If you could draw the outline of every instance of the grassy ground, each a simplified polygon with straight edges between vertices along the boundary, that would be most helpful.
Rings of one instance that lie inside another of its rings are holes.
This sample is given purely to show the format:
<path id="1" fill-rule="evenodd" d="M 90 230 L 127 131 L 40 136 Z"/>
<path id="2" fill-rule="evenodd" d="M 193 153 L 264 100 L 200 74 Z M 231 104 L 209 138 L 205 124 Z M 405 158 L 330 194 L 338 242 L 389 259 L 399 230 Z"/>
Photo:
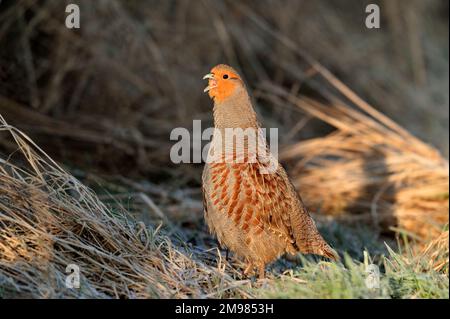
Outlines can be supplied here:
<path id="1" fill-rule="evenodd" d="M 449 298 L 448 257 L 449 176 L 448 171 L 448 29 L 448 1 L 378 1 L 382 9 L 382 29 L 372 31 L 361 26 L 367 1 L 351 0 L 345 2 L 284 0 L 282 6 L 272 1 L 78 1 L 82 11 L 82 29 L 69 31 L 64 25 L 64 5 L 70 1 L 0 0 L 0 173 L 0 297 L 69 298 L 231 298 L 277 297 L 309 298 Z M 343 257 L 342 263 L 331 263 L 311 256 L 283 258 L 268 267 L 266 280 L 241 277 L 242 262 L 232 257 L 228 260 L 208 233 L 203 218 L 200 188 L 202 164 L 174 165 L 169 158 L 171 130 L 176 127 L 190 128 L 194 119 L 201 119 L 203 128 L 211 125 L 211 102 L 203 93 L 202 77 L 217 62 L 235 66 L 244 77 L 264 127 L 280 128 L 280 158 L 325 237 Z M 80 290 L 65 288 L 66 266 L 73 263 L 80 266 L 82 277 Z M 365 284 L 367 264 L 378 264 L 381 272 L 381 289 L 368 289 Z"/>
<path id="2" fill-rule="evenodd" d="M 201 205 L 191 205 L 191 210 L 197 214 L 174 217 L 171 213 L 170 205 L 158 206 L 143 192 L 135 194 L 130 191 L 120 191 L 111 184 L 97 183 L 99 196 L 54 162 L 24 134 L 3 122 L 0 130 L 9 135 L 19 148 L 13 158 L 23 164 L 19 167 L 11 163 L 12 157 L 0 160 L 0 174 L 3 182 L 0 186 L 0 223 L 2 227 L 0 263 L 0 291 L 3 298 L 27 297 L 48 298 L 112 298 L 116 297 L 139 298 L 181 298 L 185 297 L 220 298 L 448 298 L 448 230 L 420 251 L 412 249 L 406 242 L 397 247 L 392 239 L 381 237 L 366 226 L 344 226 L 336 222 L 320 223 L 320 230 L 342 257 L 342 262 L 332 263 L 317 259 L 311 256 L 281 259 L 268 267 L 267 278 L 262 280 L 242 277 L 242 263 L 232 257 L 227 261 L 224 252 L 219 250 L 215 241 L 206 231 L 201 215 Z M 66 266 L 75 263 L 81 270 L 81 289 L 65 288 Z M 370 290 L 365 283 L 369 263 L 378 265 L 380 270 L 380 288 Z M 181 194 L 182 202 L 197 201 L 189 195 Z M 146 208 L 139 207 L 137 197 L 144 201 Z M 184 211 L 177 206 L 176 212 Z"/>
<path id="3" fill-rule="evenodd" d="M 256 291 L 257 296 L 272 298 L 347 298 L 443 298 L 449 299 L 449 292 L 448 277 L 442 274 L 434 272 L 417 273 L 415 269 L 408 264 L 408 260 L 398 261 L 404 258 L 393 252 L 383 259 L 380 266 L 385 270 L 381 272 L 379 288 L 368 288 L 366 284 L 367 276 L 366 268 L 367 264 L 356 261 L 347 256 L 342 266 L 325 262 L 320 263 L 306 262 L 300 267 L 292 272 L 288 280 L 284 278 L 277 278 L 266 287 L 261 288 Z"/>
<path id="4" fill-rule="evenodd" d="M 343 243 L 339 246 L 339 250 L 345 254 L 342 263 L 337 264 L 323 261 L 319 262 L 301 257 L 301 265 L 287 271 L 287 277 L 283 276 L 276 278 L 268 285 L 257 290 L 257 296 L 272 298 L 407 298 L 449 298 L 449 284 L 448 277 L 445 273 L 433 270 L 423 255 L 419 257 L 410 252 L 400 253 L 390 248 L 387 242 L 382 243 L 382 239 L 377 240 L 373 238 L 366 243 L 373 249 L 354 250 L 349 244 L 353 241 L 346 241 L 347 245 Z M 380 271 L 379 287 L 371 288 L 367 285 L 369 264 L 374 264 L 378 266 Z M 362 241 L 367 235 L 367 231 L 354 234 L 353 240 Z M 338 227 L 338 233 L 349 240 L 349 229 Z M 371 256 L 369 251 L 379 251 Z M 380 245 L 377 249 L 374 245 Z M 357 257 L 360 253 L 363 257 Z"/>

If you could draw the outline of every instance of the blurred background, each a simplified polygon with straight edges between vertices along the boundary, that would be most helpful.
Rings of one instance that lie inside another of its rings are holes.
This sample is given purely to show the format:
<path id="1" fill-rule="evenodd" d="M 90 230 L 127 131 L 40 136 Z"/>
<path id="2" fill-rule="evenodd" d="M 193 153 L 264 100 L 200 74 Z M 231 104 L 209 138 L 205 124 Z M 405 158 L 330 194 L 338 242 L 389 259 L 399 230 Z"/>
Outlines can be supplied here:
<path id="1" fill-rule="evenodd" d="M 0 113 L 8 123 L 24 131 L 51 156 L 89 185 L 101 185 L 113 193 L 126 193 L 136 189 L 154 195 L 156 202 L 175 215 L 174 220 L 197 221 L 201 220 L 200 180 L 202 164 L 173 165 L 169 158 L 171 130 L 176 127 L 191 128 L 193 119 L 201 119 L 204 128 L 212 126 L 212 103 L 203 92 L 202 76 L 218 63 L 230 64 L 241 72 L 250 90 L 264 127 L 279 127 L 282 161 L 295 181 L 312 210 L 330 215 L 350 211 L 373 213 L 375 203 L 384 199 L 389 205 L 399 201 L 397 189 L 412 185 L 395 178 L 412 169 L 386 162 L 385 143 L 375 138 L 368 150 L 360 141 L 370 141 L 363 133 L 351 145 L 332 154 L 314 153 L 318 148 L 326 152 L 329 144 L 298 144 L 327 136 L 343 128 L 332 121 L 343 116 L 332 112 L 335 103 L 369 105 L 411 133 L 392 154 L 411 151 L 428 159 L 436 159 L 440 169 L 447 166 L 449 129 L 449 87 L 448 0 L 335 1 L 192 1 L 186 0 L 154 1 L 86 0 L 70 1 L 19 0 L 0 2 Z M 345 159 L 356 160 L 354 168 L 347 167 L 346 176 L 318 176 L 315 167 L 338 170 L 316 159 L 324 156 L 328 159 L 341 156 L 341 165 Z M 381 26 L 378 30 L 365 28 L 366 6 L 370 3 L 379 4 L 381 11 Z M 68 3 L 77 3 L 81 11 L 81 29 L 67 29 L 65 8 Z M 18 147 L 2 135 L 0 146 L 5 157 Z M 427 187 L 448 184 L 445 168 L 437 181 L 428 181 Z M 299 106 L 282 98 L 283 94 L 300 97 L 307 102 Z M 350 189 L 330 183 L 347 180 Z M 349 87 L 362 99 L 357 102 L 348 91 Z M 343 117 L 340 121 L 349 127 L 356 126 Z M 378 162 L 369 165 L 364 161 L 375 158 Z M 440 212 L 448 215 L 448 202 Z M 330 194 L 328 204 L 322 194 Z M 389 227 L 399 223 L 390 221 Z M 448 200 L 444 192 L 441 199 Z"/>

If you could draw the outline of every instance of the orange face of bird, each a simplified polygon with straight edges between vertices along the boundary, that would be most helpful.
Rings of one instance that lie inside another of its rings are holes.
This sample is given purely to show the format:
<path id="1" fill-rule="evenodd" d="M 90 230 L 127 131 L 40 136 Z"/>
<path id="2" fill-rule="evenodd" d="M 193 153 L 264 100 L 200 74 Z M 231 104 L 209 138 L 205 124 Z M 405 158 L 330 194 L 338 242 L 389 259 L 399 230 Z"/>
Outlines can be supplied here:
<path id="1" fill-rule="evenodd" d="M 237 88 L 243 85 L 243 83 L 240 77 L 235 70 L 230 67 L 226 65 L 221 64 L 214 67 L 209 74 L 205 75 L 202 79 L 208 79 L 208 86 L 204 90 L 204 92 L 208 92 L 209 95 L 214 101 L 219 103 L 225 100 L 234 93 Z"/>

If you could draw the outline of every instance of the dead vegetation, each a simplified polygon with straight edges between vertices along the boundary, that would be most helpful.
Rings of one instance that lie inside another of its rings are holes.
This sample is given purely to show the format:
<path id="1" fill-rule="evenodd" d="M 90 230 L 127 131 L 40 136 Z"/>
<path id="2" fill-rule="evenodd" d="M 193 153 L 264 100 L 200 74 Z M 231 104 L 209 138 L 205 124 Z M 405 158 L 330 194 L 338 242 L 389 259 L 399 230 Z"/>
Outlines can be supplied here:
<path id="1" fill-rule="evenodd" d="M 182 167 L 173 170 L 168 156 L 171 143 L 167 138 L 174 127 L 191 127 L 193 118 L 203 120 L 205 125 L 212 125 L 208 99 L 202 93 L 203 85 L 200 77 L 218 62 L 226 62 L 236 67 L 244 76 L 252 90 L 269 79 L 276 85 L 298 84 L 300 92 L 315 96 L 322 83 L 312 84 L 311 61 L 304 60 L 306 55 L 314 56 L 368 100 L 422 138 L 429 138 L 447 154 L 445 143 L 448 99 L 445 69 L 448 61 L 439 50 L 442 43 L 440 36 L 446 24 L 435 18 L 436 25 L 428 26 L 443 4 L 438 0 L 432 1 L 418 22 L 427 50 L 418 48 L 418 60 L 428 60 L 428 68 L 416 73 L 428 75 L 426 84 L 415 83 L 410 70 L 423 63 L 413 63 L 407 50 L 393 52 L 391 41 L 393 26 L 389 23 L 379 32 L 360 32 L 360 22 L 365 3 L 355 0 L 342 5 L 317 0 L 315 4 L 302 1 L 288 1 L 274 10 L 270 1 L 256 3 L 200 1 L 174 4 L 158 1 L 150 1 L 143 5 L 135 1 L 79 1 L 83 18 L 81 30 L 69 30 L 64 25 L 64 7 L 70 1 L 51 1 L 21 0 L 5 2 L 1 13 L 0 44 L 3 49 L 0 55 L 0 102 L 3 114 L 10 123 L 31 134 L 35 140 L 57 159 L 98 170 L 137 176 L 160 175 L 183 179 L 184 184 L 199 180 Z M 274 109 L 265 123 L 289 129 L 297 126 L 298 116 L 292 116 L 292 111 Z M 323 127 L 310 121 L 283 143 L 293 143 L 299 139 L 323 134 Z M 297 50 L 302 47 L 302 56 L 282 43 L 284 38 L 292 39 Z M 406 11 L 410 6 L 394 0 L 394 13 Z M 409 47 L 409 38 L 393 42 Z M 401 25 L 395 28 L 405 31 Z"/>
<path id="2" fill-rule="evenodd" d="M 449 231 L 447 230 L 442 232 L 439 236 L 427 244 L 419 253 L 415 252 L 415 256 L 417 256 L 417 271 L 422 271 L 425 269 L 432 269 L 436 271 L 444 273 L 448 275 L 449 269 Z"/>
<path id="3" fill-rule="evenodd" d="M 337 101 L 331 105 L 326 105 L 304 97 L 297 97 L 279 88 L 268 88 L 269 96 L 277 105 L 291 104 L 335 127 L 336 131 L 324 137 L 311 139 L 294 144 L 285 149 L 281 156 L 283 160 L 294 162 L 294 173 L 296 177 L 296 183 L 309 207 L 320 214 L 332 216 L 340 220 L 350 222 L 364 222 L 383 232 L 402 229 L 416 239 L 425 239 L 425 242 L 440 235 L 444 226 L 448 223 L 448 196 L 449 178 L 448 163 L 436 150 L 420 141 L 371 108 L 367 109 L 373 116 L 354 109 Z"/>
<path id="4" fill-rule="evenodd" d="M 177 1 L 99 1 L 79 0 L 83 16 L 82 29 L 74 31 L 64 27 L 64 1 L 21 0 L 0 5 L 0 110 L 2 118 L 0 141 L 0 287 L 7 287 L 6 295 L 40 297 L 252 297 L 251 284 L 228 266 L 203 226 L 199 184 L 201 165 L 174 165 L 169 161 L 170 131 L 175 127 L 191 127 L 193 118 L 211 125 L 210 103 L 202 94 L 202 77 L 214 63 L 226 62 L 236 67 L 245 77 L 266 127 L 279 127 L 282 146 L 282 160 L 311 210 L 322 221 L 336 220 L 352 225 L 366 224 L 379 235 L 405 234 L 419 244 L 407 262 L 417 263 L 416 271 L 437 271 L 448 274 L 448 231 L 441 232 L 448 222 L 448 90 L 448 48 L 441 44 L 448 19 L 435 17 L 444 2 L 433 0 L 428 6 L 390 1 L 386 26 L 375 33 L 361 32 L 360 23 L 364 5 L 359 0 L 340 5 L 324 1 L 287 1 L 275 9 L 270 1 L 249 2 Z M 65 267 L 72 262 L 79 264 L 83 274 L 81 290 L 65 290 Z M 423 141 L 431 141 L 440 151 Z"/>
<path id="5" fill-rule="evenodd" d="M 53 161 L 23 133 L 10 126 L 0 117 L 0 130 L 3 138 L 6 132 L 17 146 L 26 163 L 19 168 L 6 159 L 0 159 L 0 260 L 0 281 L 2 289 L 2 297 L 15 296 L 39 298 L 65 298 L 69 297 L 96 298 L 145 298 L 228 297 L 232 296 L 247 297 L 251 296 L 239 287 L 249 284 L 247 280 L 236 280 L 221 270 L 224 265 L 219 262 L 216 267 L 211 266 L 217 258 L 216 251 L 197 252 L 194 256 L 189 246 L 165 236 L 160 229 L 133 221 L 125 210 L 119 205 L 109 207 L 102 203 L 93 192 Z M 67 289 L 65 283 L 67 274 L 66 267 L 72 264 L 78 265 L 81 273 L 81 289 Z M 209 265 L 204 263 L 210 259 Z"/>

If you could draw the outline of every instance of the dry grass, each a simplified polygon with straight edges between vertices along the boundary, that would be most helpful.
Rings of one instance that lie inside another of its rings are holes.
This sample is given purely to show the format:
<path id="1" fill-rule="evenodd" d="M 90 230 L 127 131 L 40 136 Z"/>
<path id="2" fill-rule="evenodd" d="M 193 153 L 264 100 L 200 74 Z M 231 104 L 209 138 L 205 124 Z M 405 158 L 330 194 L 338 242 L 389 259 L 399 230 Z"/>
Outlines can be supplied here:
<path id="1" fill-rule="evenodd" d="M 435 0 L 425 7 L 420 22 L 423 41 L 417 50 L 420 61 L 427 59 L 426 75 L 431 85 L 416 85 L 408 70 L 418 65 L 409 56 L 410 49 L 396 52 L 394 62 L 391 41 L 394 27 L 388 21 L 379 32 L 361 32 L 361 14 L 364 10 L 364 3 L 358 0 L 349 1 L 345 4 L 332 4 L 328 1 L 285 1 L 285 5 L 274 5 L 272 1 L 244 2 L 227 1 L 221 2 L 212 1 L 178 2 L 150 1 L 145 3 L 119 0 L 101 1 L 79 0 L 83 18 L 81 30 L 73 31 L 64 27 L 64 5 L 70 1 L 52 1 L 20 0 L 0 11 L 0 45 L 6 49 L 0 54 L 0 108 L 9 122 L 28 133 L 54 157 L 90 169 L 136 176 L 163 175 L 183 179 L 184 184 L 200 180 L 182 167 L 173 168 L 168 157 L 170 142 L 167 137 L 174 127 L 191 127 L 193 118 L 203 120 L 204 124 L 211 124 L 210 103 L 202 93 L 204 84 L 200 79 L 214 64 L 227 62 L 239 69 L 252 90 L 261 83 L 270 79 L 273 83 L 283 85 L 295 79 L 308 94 L 310 63 L 280 41 L 283 37 L 295 40 L 295 46 L 316 57 L 364 96 L 422 138 L 432 139 L 446 154 L 444 139 L 448 127 L 441 128 L 441 121 L 448 119 L 445 75 L 434 70 L 445 70 L 448 64 L 437 45 L 442 43 L 439 37 L 444 24 L 439 18 L 434 20 L 438 25 L 427 25 L 442 3 Z M 271 110 L 276 126 L 290 128 L 297 125 L 297 117 L 290 111 Z M 313 125 L 306 125 L 291 141 L 321 132 Z M 394 1 L 400 12 L 415 6 L 398 1 Z M 393 41 L 405 47 L 410 47 L 410 36 Z M 404 122 L 405 106 L 409 106 L 408 121 Z M 400 20 L 409 24 L 412 20 L 409 15 Z M 60 146 L 70 144 L 70 151 Z M 341 16 L 345 10 L 350 16 Z"/>
<path id="2" fill-rule="evenodd" d="M 433 148 L 425 144 L 384 118 L 373 118 L 379 114 L 373 108 L 368 109 L 374 116 L 355 109 L 336 100 L 334 104 L 323 104 L 307 98 L 294 96 L 282 88 L 271 87 L 266 90 L 268 98 L 278 105 L 291 104 L 335 127 L 336 131 L 325 137 L 306 140 L 287 147 L 281 155 L 283 160 L 294 162 L 295 166 L 293 172 L 296 176 L 296 183 L 307 204 L 315 211 L 324 215 L 330 215 L 341 220 L 367 223 L 377 229 L 385 232 L 395 228 L 405 230 L 416 238 L 428 240 L 440 235 L 444 226 L 448 223 L 448 199 L 449 177 L 448 162 Z"/>
<path id="3" fill-rule="evenodd" d="M 0 132 L 10 134 L 26 164 L 22 167 L 15 166 L 8 158 L 0 159 L 0 253 L 0 281 L 2 289 L 2 297 L 15 296 L 41 298 L 85 297 L 96 298 L 124 297 L 131 298 L 165 298 L 249 296 L 241 287 L 248 285 L 248 280 L 236 280 L 222 270 L 224 265 L 214 251 L 197 251 L 195 256 L 188 246 L 179 241 L 175 242 L 157 229 L 133 221 L 119 205 L 108 207 L 99 200 L 95 194 L 53 161 L 23 133 L 10 126 L 0 117 Z M 81 268 L 81 290 L 65 288 L 66 266 L 74 263 Z M 217 264 L 213 267 L 204 263 Z"/>
<path id="4" fill-rule="evenodd" d="M 448 275 L 449 269 L 449 231 L 447 230 L 443 232 L 438 237 L 430 242 L 418 253 L 414 253 L 415 256 L 417 256 L 417 270 L 422 271 L 425 269 L 431 269 L 438 272 L 444 273 Z"/>

